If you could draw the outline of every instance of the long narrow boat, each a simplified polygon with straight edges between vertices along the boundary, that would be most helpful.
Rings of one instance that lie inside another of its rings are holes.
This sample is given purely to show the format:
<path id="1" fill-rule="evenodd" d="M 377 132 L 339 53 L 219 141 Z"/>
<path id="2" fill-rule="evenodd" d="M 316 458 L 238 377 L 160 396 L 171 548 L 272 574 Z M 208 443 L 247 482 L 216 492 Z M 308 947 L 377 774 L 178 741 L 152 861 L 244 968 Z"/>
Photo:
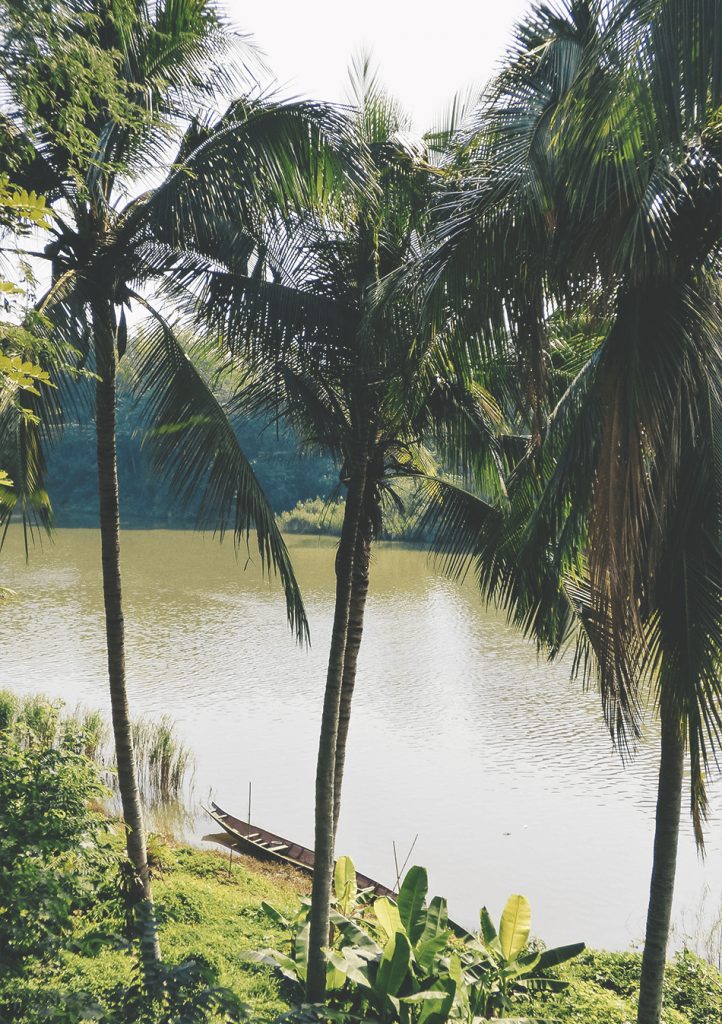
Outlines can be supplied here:
<path id="1" fill-rule="evenodd" d="M 213 841 L 242 853 L 249 853 L 263 859 L 272 859 L 291 864 L 300 869 L 312 873 L 314 863 L 314 852 L 257 826 L 241 821 L 223 810 L 219 805 L 212 801 L 210 809 L 206 808 L 207 813 L 225 830 L 223 834 L 203 837 L 208 841 Z M 397 895 L 394 891 L 357 871 L 356 877 L 358 889 L 373 888 L 377 897 L 386 896 L 396 900 Z"/>

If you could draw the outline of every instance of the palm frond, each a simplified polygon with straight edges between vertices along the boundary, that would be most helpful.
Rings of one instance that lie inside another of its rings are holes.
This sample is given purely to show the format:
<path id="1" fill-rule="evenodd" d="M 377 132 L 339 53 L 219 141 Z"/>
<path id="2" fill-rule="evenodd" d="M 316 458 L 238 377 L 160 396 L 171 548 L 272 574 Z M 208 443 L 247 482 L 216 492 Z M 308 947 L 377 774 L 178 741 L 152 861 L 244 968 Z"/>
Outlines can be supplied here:
<path id="1" fill-rule="evenodd" d="M 135 358 L 134 394 L 144 398 L 144 420 L 150 429 L 146 436 L 154 472 L 168 480 L 172 491 L 181 499 L 188 501 L 195 493 L 203 494 L 198 516 L 201 527 L 211 528 L 222 537 L 228 528 L 232 529 L 236 545 L 249 542 L 251 529 L 255 529 L 258 549 L 262 564 L 278 574 L 285 593 L 288 619 L 299 640 L 308 639 L 308 626 L 302 599 L 285 544 L 278 529 L 273 512 L 236 438 L 231 423 L 171 327 L 157 312 L 152 311 L 157 325 L 141 342 Z"/>

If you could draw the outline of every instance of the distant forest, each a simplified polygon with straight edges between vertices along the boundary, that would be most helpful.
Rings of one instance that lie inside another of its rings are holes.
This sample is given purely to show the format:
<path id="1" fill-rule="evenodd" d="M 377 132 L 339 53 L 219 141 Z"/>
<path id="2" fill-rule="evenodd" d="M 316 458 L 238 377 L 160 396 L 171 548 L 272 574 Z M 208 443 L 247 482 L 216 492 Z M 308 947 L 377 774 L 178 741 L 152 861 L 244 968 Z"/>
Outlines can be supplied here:
<path id="1" fill-rule="evenodd" d="M 288 431 L 278 431 L 261 419 L 241 419 L 233 425 L 244 452 L 276 513 L 291 509 L 300 501 L 319 496 L 324 498 L 333 494 L 339 483 L 338 471 L 330 458 L 314 455 L 300 456 L 295 437 Z M 143 432 L 139 411 L 134 409 L 128 389 L 120 387 L 117 414 L 117 452 L 121 526 L 139 528 L 152 526 L 191 527 L 195 525 L 200 495 L 194 504 L 185 507 L 172 496 L 167 483 L 152 474 L 148 455 L 142 446 Z M 87 421 L 71 423 L 66 427 L 62 442 L 50 453 L 47 489 L 59 528 L 98 526 L 98 493 L 94 426 L 89 417 Z"/>

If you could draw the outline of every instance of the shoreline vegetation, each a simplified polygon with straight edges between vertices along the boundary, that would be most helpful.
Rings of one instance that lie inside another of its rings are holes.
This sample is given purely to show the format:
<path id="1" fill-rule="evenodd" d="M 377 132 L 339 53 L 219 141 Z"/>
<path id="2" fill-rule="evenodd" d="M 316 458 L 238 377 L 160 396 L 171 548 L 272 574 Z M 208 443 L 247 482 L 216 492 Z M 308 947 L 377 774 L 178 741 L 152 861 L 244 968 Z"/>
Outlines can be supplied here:
<path id="1" fill-rule="evenodd" d="M 340 537 L 346 500 L 342 497 L 335 500 L 327 500 L 320 497 L 313 499 L 299 500 L 293 509 L 278 514 L 276 520 L 282 533 L 286 534 Z M 401 541 L 409 543 L 423 541 L 423 536 L 419 530 L 417 518 L 409 511 L 413 506 L 413 498 L 407 494 L 403 512 L 396 508 L 387 512 L 384 517 L 380 539 L 384 541 Z"/>
<path id="2" fill-rule="evenodd" d="M 46 912 L 46 930 L 53 936 L 20 957 L 13 970 L 11 959 L 0 964 L 0 1019 L 29 1024 L 49 1019 L 73 1024 L 90 1018 L 108 1024 L 133 1020 L 176 1020 L 151 997 L 145 1011 L 127 1010 L 138 965 L 131 948 L 122 938 L 122 906 L 114 880 L 124 847 L 124 828 L 113 806 L 109 726 L 100 713 L 81 708 L 66 712 L 62 703 L 37 694 L 23 697 L 8 689 L 0 690 L 0 833 L 5 841 L 0 848 L 0 882 L 6 930 L 16 914 L 22 922 L 34 897 L 25 892 L 22 881 L 29 864 L 52 870 L 53 883 L 61 888 L 63 875 L 78 870 L 77 853 L 96 844 L 107 860 L 79 873 L 84 877 L 85 895 L 73 894 L 68 918 L 53 924 L 52 912 Z M 291 924 L 310 892 L 311 878 L 288 865 L 263 862 L 249 855 L 194 848 L 172 831 L 183 823 L 177 818 L 147 839 L 155 906 L 167 977 L 196 979 L 185 983 L 186 1021 L 248 1019 L 256 1024 L 283 1019 L 289 1024 L 336 1019 L 299 1010 L 303 991 L 267 959 L 254 963 L 252 951 L 269 947 L 292 959 L 300 949 Z M 586 950 L 573 959 L 541 972 L 559 991 L 520 991 L 512 996 L 515 1016 L 581 1024 L 627 1024 L 635 1015 L 642 953 Z M 192 784 L 193 755 L 178 739 L 170 718 L 136 723 L 143 798 L 148 808 L 173 805 Z M 722 1020 L 722 973 L 686 946 L 668 963 L 663 1024 L 713 1024 Z M 80 777 L 82 767 L 87 793 L 75 783 L 75 797 L 84 798 L 89 817 L 73 848 L 57 853 L 36 809 L 49 794 L 52 805 L 67 808 L 67 793 L 61 799 L 53 789 Z M 32 759 L 36 796 L 13 818 L 12 787 L 18 776 L 18 766 Z M 223 991 L 229 1010 L 216 1017 L 192 1016 L 188 1006 Z M 68 761 L 43 780 L 43 761 L 52 755 Z M 358 919 L 366 929 L 379 923 L 364 907 Z M 531 955 L 545 946 L 533 935 L 526 948 Z M 105 787 L 105 799 L 86 799 L 98 784 Z M 449 936 L 447 956 L 458 954 L 459 939 Z M 172 985 L 166 985 L 166 998 L 180 998 Z M 25 827 L 22 844 L 13 833 Z M 97 781 L 89 783 L 88 766 Z"/>

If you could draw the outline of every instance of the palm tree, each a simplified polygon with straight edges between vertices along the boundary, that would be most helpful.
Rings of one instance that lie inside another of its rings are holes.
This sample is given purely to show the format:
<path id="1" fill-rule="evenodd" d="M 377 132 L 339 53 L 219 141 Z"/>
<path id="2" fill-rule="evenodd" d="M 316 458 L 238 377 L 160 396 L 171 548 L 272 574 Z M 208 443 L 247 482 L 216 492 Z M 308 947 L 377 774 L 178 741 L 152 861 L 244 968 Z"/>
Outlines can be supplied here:
<path id="1" fill-rule="evenodd" d="M 431 438 L 443 449 L 447 430 L 482 438 L 493 447 L 496 407 L 480 386 L 472 394 L 448 377 L 448 369 L 434 347 L 415 346 L 415 310 L 407 297 L 400 297 L 372 316 L 372 293 L 379 280 L 402 265 L 423 222 L 431 184 L 437 172 L 424 149 L 408 141 L 403 113 L 381 88 L 363 56 L 352 68 L 355 138 L 369 156 L 366 191 L 347 190 L 336 217 L 294 216 L 268 235 L 251 277 L 230 267 L 224 288 L 219 274 L 214 281 L 215 291 L 202 294 L 201 309 L 218 342 L 226 348 L 232 366 L 241 358 L 238 406 L 253 413 L 265 412 L 291 426 L 306 445 L 334 455 L 347 491 L 341 535 L 336 558 L 336 599 L 317 764 L 315 851 L 307 999 L 316 1003 L 324 998 L 327 964 L 322 952 L 328 936 L 335 834 L 339 818 L 346 744 L 369 579 L 371 542 L 381 531 L 385 504 L 402 502 L 395 484 L 401 476 L 421 480 L 436 472 L 436 463 L 422 443 Z M 443 426 L 437 411 L 443 406 L 450 420 Z"/>
<path id="2" fill-rule="evenodd" d="M 197 267 L 197 252 L 212 238 L 223 240 L 233 222 L 233 259 L 247 260 L 269 211 L 307 205 L 334 188 L 348 167 L 343 118 L 320 106 L 278 103 L 266 97 L 235 99 L 220 118 L 214 111 L 220 96 L 238 93 L 248 81 L 247 62 L 256 56 L 246 40 L 226 30 L 210 0 L 119 3 L 109 0 L 32 7 L 14 0 L 3 0 L 2 74 L 13 106 L 2 115 L 4 145 L 0 156 L 17 183 L 43 193 L 55 211 L 54 238 L 40 255 L 52 263 L 52 285 L 38 305 L 53 344 L 68 362 L 94 374 L 103 579 L 112 712 L 123 812 L 129 829 L 128 852 L 136 870 L 140 899 L 149 905 L 151 896 L 128 713 L 120 574 L 118 491 L 115 452 L 115 393 L 117 369 L 127 343 L 126 309 L 136 302 L 155 322 L 139 368 L 150 402 L 157 465 L 162 464 L 179 494 L 204 484 L 203 520 L 223 530 L 230 519 L 237 541 L 255 526 L 261 557 L 281 575 L 291 624 L 302 638 L 307 630 L 302 602 L 274 517 L 223 413 L 162 311 L 148 303 L 147 292 L 170 274 Z M 60 406 L 38 424 L 37 445 L 63 424 Z M 156 181 L 136 199 L 127 200 L 126 188 L 144 176 Z M 0 435 L 3 446 L 12 448 L 17 436 L 17 419 L 8 419 Z"/>
<path id="3" fill-rule="evenodd" d="M 547 291 L 546 310 L 570 311 L 592 302 L 600 342 L 546 422 L 541 453 L 519 463 L 510 482 L 510 509 L 476 518 L 479 529 L 458 540 L 452 558 L 473 551 L 485 593 L 509 608 L 516 621 L 556 651 L 566 638 L 575 613 L 582 631 L 575 666 L 597 673 L 608 723 L 620 742 L 636 729 L 642 685 L 654 686 L 662 734 L 654 858 L 638 1015 L 639 1022 L 659 1022 L 673 891 L 685 748 L 689 751 L 692 774 L 692 813 L 700 845 L 706 802 L 703 776 L 722 737 L 719 672 L 722 628 L 718 454 L 720 355 L 719 266 L 722 238 L 722 180 L 717 125 L 722 96 L 722 68 L 715 45 L 720 29 L 717 4 L 664 0 L 646 5 L 573 2 L 557 15 L 540 5 L 519 32 L 519 47 L 492 101 L 490 149 L 497 143 L 492 130 L 501 123 L 510 138 L 515 120 L 536 134 L 543 126 L 532 98 L 558 96 L 547 117 L 546 177 L 533 186 L 545 199 L 545 264 L 537 278 Z M 431 260 L 436 280 L 469 297 L 469 281 L 452 264 L 507 215 L 503 195 L 485 176 L 452 222 Z M 513 322 L 514 297 L 507 280 L 494 278 L 503 262 L 476 267 L 487 288 L 501 288 L 500 302 Z M 439 285 L 428 307 L 442 304 Z M 583 25 L 575 49 L 569 42 Z"/>

